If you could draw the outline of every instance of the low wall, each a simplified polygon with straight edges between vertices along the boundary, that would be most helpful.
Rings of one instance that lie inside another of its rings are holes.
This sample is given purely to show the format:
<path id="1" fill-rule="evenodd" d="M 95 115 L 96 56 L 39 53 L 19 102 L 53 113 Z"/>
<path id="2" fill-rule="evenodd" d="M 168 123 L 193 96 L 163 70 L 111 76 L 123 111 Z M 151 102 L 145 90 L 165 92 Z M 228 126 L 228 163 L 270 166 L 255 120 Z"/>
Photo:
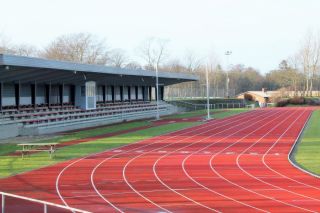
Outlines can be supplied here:
<path id="1" fill-rule="evenodd" d="M 5 125 L 0 125 L 0 139 L 5 139 L 19 136 L 20 134 L 21 129 L 21 125 L 17 124 L 7 124 Z"/>
<path id="2" fill-rule="evenodd" d="M 134 120 L 143 119 L 154 118 L 155 116 L 155 111 L 151 112 L 145 112 L 128 115 L 124 114 L 123 116 L 117 116 L 106 118 L 101 118 L 91 119 L 86 121 L 82 121 L 56 125 L 50 125 L 43 127 L 30 127 L 22 128 L 20 132 L 20 135 L 25 136 L 40 135 L 45 134 L 50 134 L 54 133 L 74 130 L 91 127 L 96 127 L 111 124 L 120 123 L 126 121 L 130 121 Z M 170 107 L 170 110 L 160 111 L 160 115 L 167 115 L 172 114 L 177 112 L 177 108 L 173 107 Z"/>

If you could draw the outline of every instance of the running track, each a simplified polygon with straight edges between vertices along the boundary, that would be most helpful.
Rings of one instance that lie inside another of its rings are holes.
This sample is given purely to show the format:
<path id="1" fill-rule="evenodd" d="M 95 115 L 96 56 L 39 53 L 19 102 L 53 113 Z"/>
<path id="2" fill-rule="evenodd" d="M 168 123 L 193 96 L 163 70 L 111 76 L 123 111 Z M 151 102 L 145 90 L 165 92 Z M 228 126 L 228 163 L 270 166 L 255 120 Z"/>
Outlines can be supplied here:
<path id="1" fill-rule="evenodd" d="M 86 157 L 62 163 L 5 179 L 0 180 L 0 190 L 57 203 L 94 212 L 274 212 L 320 212 L 320 183 L 319 179 L 301 171 L 293 166 L 288 160 L 288 154 L 312 112 L 313 108 L 276 108 L 251 111 L 220 120 L 213 120 L 199 126 L 175 132 Z M 35 204 L 8 199 L 8 212 L 40 212 L 41 208 Z M 51 209 L 51 212 L 61 212 L 57 209 Z"/>

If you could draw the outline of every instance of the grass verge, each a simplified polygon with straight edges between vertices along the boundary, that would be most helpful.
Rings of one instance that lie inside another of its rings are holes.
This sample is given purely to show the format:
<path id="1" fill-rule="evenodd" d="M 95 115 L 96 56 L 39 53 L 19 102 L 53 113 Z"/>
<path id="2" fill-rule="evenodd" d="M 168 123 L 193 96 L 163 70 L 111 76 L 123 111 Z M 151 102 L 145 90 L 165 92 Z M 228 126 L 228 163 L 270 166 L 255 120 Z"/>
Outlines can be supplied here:
<path id="1" fill-rule="evenodd" d="M 92 141 L 69 146 L 61 148 L 56 153 L 55 157 L 52 159 L 49 158 L 48 153 L 37 153 L 23 159 L 19 156 L 0 156 L 0 177 L 5 177 L 17 174 L 23 172 L 28 171 L 50 165 L 67 160 L 74 158 L 82 157 L 90 154 L 100 152 L 105 150 L 135 142 L 181 129 L 197 125 L 200 123 L 193 123 L 187 122 L 185 123 L 177 123 L 154 127 L 129 133 L 107 138 Z"/>
<path id="2" fill-rule="evenodd" d="M 316 110 L 318 111 L 314 111 L 300 139 L 300 141 L 297 146 L 293 158 L 294 156 L 294 161 L 301 167 L 306 170 L 318 175 L 320 175 L 320 110 Z"/>

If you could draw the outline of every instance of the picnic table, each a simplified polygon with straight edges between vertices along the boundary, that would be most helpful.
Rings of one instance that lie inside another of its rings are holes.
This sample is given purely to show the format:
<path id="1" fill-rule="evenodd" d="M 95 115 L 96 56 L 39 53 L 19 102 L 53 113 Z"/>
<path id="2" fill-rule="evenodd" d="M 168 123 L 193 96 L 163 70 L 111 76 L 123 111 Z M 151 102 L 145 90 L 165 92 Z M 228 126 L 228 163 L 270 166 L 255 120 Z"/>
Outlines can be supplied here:
<path id="1" fill-rule="evenodd" d="M 52 158 L 52 154 L 56 151 L 56 145 L 59 143 L 22 143 L 20 144 L 16 144 L 21 147 L 22 147 L 22 150 L 18 150 L 16 151 L 21 152 L 22 156 L 23 159 L 25 157 L 23 156 L 31 152 L 42 152 L 40 151 L 48 152 L 50 156 L 50 158 Z"/>

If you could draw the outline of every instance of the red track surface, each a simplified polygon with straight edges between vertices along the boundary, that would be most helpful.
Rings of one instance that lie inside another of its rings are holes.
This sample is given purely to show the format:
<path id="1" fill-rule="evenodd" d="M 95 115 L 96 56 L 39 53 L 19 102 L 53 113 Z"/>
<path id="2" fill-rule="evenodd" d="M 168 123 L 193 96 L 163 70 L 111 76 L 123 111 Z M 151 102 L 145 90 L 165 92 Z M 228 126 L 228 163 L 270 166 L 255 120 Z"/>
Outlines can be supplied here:
<path id="1" fill-rule="evenodd" d="M 67 162 L 9 178 L 0 180 L 0 190 L 67 205 L 94 212 L 231 212 L 320 212 L 320 180 L 295 168 L 288 160 L 288 154 L 311 113 L 313 108 L 278 108 L 252 111 L 221 120 L 214 120 L 199 126 L 156 137 L 123 147 Z M 9 212 L 36 212 L 42 210 L 37 205 L 9 199 L 7 204 Z M 50 212 L 58 212 L 57 208 Z"/>

